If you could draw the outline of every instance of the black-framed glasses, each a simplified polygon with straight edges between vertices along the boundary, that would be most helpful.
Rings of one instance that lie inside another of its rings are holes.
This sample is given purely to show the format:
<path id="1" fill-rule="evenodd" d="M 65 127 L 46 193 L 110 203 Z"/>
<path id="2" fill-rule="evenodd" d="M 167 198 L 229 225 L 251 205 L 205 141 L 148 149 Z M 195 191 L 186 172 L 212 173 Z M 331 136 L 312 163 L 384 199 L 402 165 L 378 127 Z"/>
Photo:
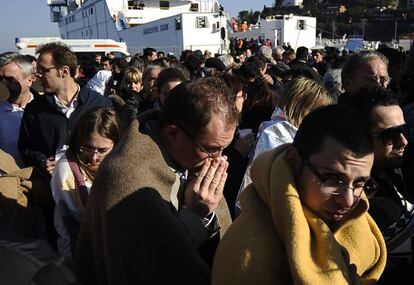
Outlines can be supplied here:
<path id="1" fill-rule="evenodd" d="M 79 151 L 88 155 L 92 155 L 96 154 L 97 156 L 101 158 L 103 157 L 110 152 L 111 148 L 110 147 L 102 148 L 95 148 L 87 146 L 80 146 Z"/>
<path id="2" fill-rule="evenodd" d="M 197 139 L 193 136 L 184 128 L 177 124 L 174 125 L 176 125 L 191 139 L 195 145 L 201 149 L 201 151 L 207 154 L 209 158 L 215 158 L 221 155 L 222 151 L 228 146 L 220 147 L 215 148 L 217 149 L 211 150 L 207 150 L 207 148 L 201 145 L 203 144 L 199 143 Z"/>
<path id="3" fill-rule="evenodd" d="M 370 192 L 375 189 L 375 185 L 371 179 L 366 180 L 357 182 L 354 186 L 350 186 L 339 177 L 338 175 L 334 174 L 325 175 L 320 173 L 316 166 L 309 161 L 306 157 L 302 156 L 303 160 L 305 164 L 315 177 L 317 177 L 320 182 L 321 187 L 327 194 L 332 195 L 339 195 L 343 194 L 343 190 L 349 189 L 352 190 L 355 202 L 359 200 L 361 196 L 363 191 Z"/>
<path id="4" fill-rule="evenodd" d="M 36 70 L 36 75 L 41 76 L 46 73 L 53 69 L 58 68 L 55 66 L 49 67 L 47 68 L 39 66 L 38 66 Z"/>
<path id="5" fill-rule="evenodd" d="M 371 133 L 373 137 L 378 137 L 382 140 L 385 145 L 392 145 L 398 143 L 401 137 L 401 133 L 407 140 L 410 138 L 410 134 L 411 130 L 408 124 L 404 124 L 396 126 L 385 129 L 378 133 Z"/>

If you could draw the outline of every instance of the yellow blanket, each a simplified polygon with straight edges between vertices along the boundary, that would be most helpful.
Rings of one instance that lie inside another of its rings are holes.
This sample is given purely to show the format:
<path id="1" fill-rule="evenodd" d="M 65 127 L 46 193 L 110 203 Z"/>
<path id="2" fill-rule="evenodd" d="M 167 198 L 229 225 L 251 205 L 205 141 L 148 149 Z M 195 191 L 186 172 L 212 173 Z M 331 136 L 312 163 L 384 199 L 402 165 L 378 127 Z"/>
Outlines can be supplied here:
<path id="1" fill-rule="evenodd" d="M 290 168 L 284 161 L 284 153 L 289 145 L 284 145 L 258 157 L 252 168 L 253 183 L 241 195 L 242 214 L 232 225 L 224 236 L 216 253 L 212 276 L 213 284 L 336 284 L 372 284 L 379 278 L 384 269 L 386 261 L 386 250 L 385 243 L 377 226 L 367 212 L 368 202 L 364 195 L 355 209 L 354 215 L 343 222 L 333 233 L 324 222 L 301 204 Z"/>

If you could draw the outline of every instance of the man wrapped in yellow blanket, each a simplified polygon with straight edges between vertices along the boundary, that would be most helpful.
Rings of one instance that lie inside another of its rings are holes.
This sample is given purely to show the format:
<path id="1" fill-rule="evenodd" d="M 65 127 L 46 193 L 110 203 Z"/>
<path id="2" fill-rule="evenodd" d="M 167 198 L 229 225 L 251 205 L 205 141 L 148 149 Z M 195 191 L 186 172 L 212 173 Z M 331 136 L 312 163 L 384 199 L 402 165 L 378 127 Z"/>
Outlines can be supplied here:
<path id="1" fill-rule="evenodd" d="M 373 148 L 372 139 L 367 128 L 358 114 L 339 106 L 329 106 L 313 112 L 305 118 L 296 135 L 292 145 L 283 145 L 258 157 L 252 167 L 252 183 L 246 188 L 241 197 L 242 212 L 223 237 L 215 256 L 212 279 L 214 284 L 335 284 L 373 284 L 378 280 L 385 267 L 386 259 L 386 250 L 383 238 L 377 226 L 367 212 L 369 204 L 363 191 L 375 186 L 370 183 L 370 172 L 373 162 Z"/>

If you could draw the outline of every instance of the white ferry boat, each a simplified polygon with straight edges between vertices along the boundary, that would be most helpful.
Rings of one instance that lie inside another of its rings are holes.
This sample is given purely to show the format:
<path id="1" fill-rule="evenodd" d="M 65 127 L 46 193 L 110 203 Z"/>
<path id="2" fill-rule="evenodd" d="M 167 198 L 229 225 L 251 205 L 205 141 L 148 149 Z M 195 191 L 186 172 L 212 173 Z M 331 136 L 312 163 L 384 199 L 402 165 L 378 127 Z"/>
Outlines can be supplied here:
<path id="1" fill-rule="evenodd" d="M 62 39 L 111 39 L 121 42 L 126 42 L 131 54 L 142 52 L 143 48 L 152 47 L 166 53 L 171 52 L 178 56 L 182 50 L 189 49 L 194 50 L 199 49 L 203 51 L 208 50 L 214 53 L 224 53 L 228 44 L 227 35 L 227 17 L 217 0 L 161 0 L 157 1 L 151 0 L 47 0 L 51 13 L 51 21 L 58 23 Z"/>

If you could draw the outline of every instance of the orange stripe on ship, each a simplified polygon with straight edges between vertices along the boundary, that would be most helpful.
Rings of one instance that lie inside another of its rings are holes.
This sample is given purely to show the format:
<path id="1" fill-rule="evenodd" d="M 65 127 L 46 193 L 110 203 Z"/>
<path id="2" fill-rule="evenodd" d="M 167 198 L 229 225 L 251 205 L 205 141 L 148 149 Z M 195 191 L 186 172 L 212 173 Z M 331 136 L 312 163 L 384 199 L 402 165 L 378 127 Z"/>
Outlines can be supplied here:
<path id="1" fill-rule="evenodd" d="M 119 45 L 113 44 L 95 44 L 94 46 L 98 48 L 98 47 L 101 48 L 107 48 L 111 47 L 115 48 L 119 48 Z"/>
<path id="2" fill-rule="evenodd" d="M 38 46 L 39 45 L 35 45 L 31 44 L 33 45 L 27 45 L 27 48 L 37 48 Z"/>

